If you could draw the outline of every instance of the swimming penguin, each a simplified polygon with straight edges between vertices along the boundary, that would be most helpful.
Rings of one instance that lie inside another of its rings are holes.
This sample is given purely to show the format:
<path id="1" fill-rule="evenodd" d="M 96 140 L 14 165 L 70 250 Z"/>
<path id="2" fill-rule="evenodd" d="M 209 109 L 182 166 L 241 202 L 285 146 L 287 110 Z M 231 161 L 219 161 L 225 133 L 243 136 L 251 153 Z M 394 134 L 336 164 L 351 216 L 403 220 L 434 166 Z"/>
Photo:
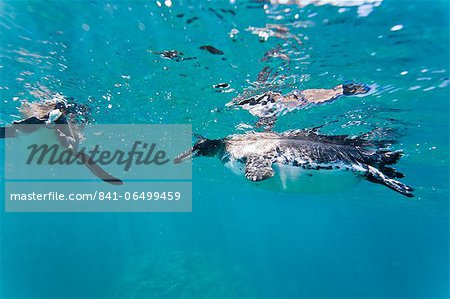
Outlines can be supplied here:
<path id="1" fill-rule="evenodd" d="M 302 109 L 308 106 L 314 105 L 318 105 L 331 102 L 342 96 L 346 96 L 364 94 L 368 93 L 370 89 L 365 83 L 349 83 L 339 85 L 331 89 L 319 89 L 295 90 L 285 95 L 270 91 L 254 96 L 247 98 L 238 97 L 226 104 L 227 107 L 234 106 L 239 106 L 248 111 L 253 115 L 259 118 L 257 125 L 258 127 L 262 126 L 270 128 L 273 126 L 278 116 L 294 110 Z"/>
<path id="2" fill-rule="evenodd" d="M 222 162 L 235 161 L 245 163 L 245 177 L 252 181 L 261 181 L 274 176 L 273 164 L 281 164 L 295 166 L 313 170 L 323 169 L 328 170 L 334 169 L 349 170 L 361 174 L 369 181 L 384 185 L 408 197 L 413 197 L 412 188 L 396 180 L 396 178 L 403 178 L 403 174 L 388 166 L 396 163 L 402 156 L 401 152 L 373 148 L 387 145 L 388 141 L 370 141 L 361 136 L 352 138 L 346 135 L 325 135 L 318 133 L 316 129 L 296 130 L 279 133 L 273 132 L 252 132 L 244 134 L 232 135 L 222 139 L 211 140 L 201 137 L 191 149 L 181 154 L 174 159 L 174 163 L 179 163 L 193 156 L 219 157 Z"/>
<path id="3" fill-rule="evenodd" d="M 80 159 L 91 172 L 102 180 L 111 184 L 120 185 L 122 181 L 108 173 L 99 166 L 88 156 L 83 152 L 78 152 L 77 148 L 81 135 L 76 126 L 77 117 L 73 114 L 86 110 L 77 105 L 68 106 L 67 101 L 57 98 L 55 98 L 49 101 L 32 103 L 24 101 L 19 109 L 26 118 L 22 120 L 13 122 L 12 127 L 0 127 L 0 138 L 12 138 L 17 137 L 18 132 L 29 134 L 41 129 L 44 124 L 47 129 L 53 129 L 56 136 L 60 144 L 67 150 L 73 151 L 73 155 Z"/>

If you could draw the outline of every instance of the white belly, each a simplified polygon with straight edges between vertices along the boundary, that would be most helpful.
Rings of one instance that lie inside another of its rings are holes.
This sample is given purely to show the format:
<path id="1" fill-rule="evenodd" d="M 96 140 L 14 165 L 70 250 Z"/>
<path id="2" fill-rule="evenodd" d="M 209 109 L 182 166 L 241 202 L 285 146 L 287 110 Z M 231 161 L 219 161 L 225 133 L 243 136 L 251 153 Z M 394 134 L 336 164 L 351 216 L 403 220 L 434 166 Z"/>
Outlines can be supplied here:
<path id="1" fill-rule="evenodd" d="M 302 169 L 304 168 L 288 165 L 273 164 L 275 172 L 274 177 L 258 182 L 247 181 L 251 184 L 264 188 L 275 190 L 282 190 L 283 192 L 307 194 L 319 194 L 343 192 L 351 188 L 361 180 L 351 170 L 347 171 L 344 166 L 339 169 L 325 170 L 327 169 L 314 170 Z M 245 177 L 245 164 L 232 160 L 225 163 L 225 166 L 238 176 Z"/>

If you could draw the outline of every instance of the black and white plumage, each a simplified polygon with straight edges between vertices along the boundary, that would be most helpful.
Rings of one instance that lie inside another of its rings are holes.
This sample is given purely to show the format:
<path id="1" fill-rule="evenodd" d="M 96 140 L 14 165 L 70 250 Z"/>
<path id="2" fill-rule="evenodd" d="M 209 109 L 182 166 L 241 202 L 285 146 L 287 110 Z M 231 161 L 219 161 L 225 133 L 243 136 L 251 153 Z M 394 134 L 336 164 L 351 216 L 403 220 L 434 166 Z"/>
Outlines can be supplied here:
<path id="1" fill-rule="evenodd" d="M 270 132 L 254 132 L 229 136 L 223 139 L 211 140 L 202 137 L 197 141 L 193 148 L 178 156 L 173 162 L 178 163 L 192 156 L 218 156 L 223 162 L 230 161 L 239 161 L 245 163 L 245 176 L 252 181 L 260 181 L 272 177 L 275 173 L 272 167 L 275 164 L 291 165 L 311 170 L 328 169 L 337 169 L 350 170 L 360 173 L 370 181 L 382 184 L 408 197 L 412 197 L 413 188 L 407 186 L 395 179 L 405 175 L 388 166 L 396 163 L 403 154 L 399 151 L 392 151 L 373 148 L 387 145 L 382 141 L 372 141 L 359 137 L 352 138 L 345 135 L 323 135 L 314 130 L 295 130 L 280 133 Z"/>

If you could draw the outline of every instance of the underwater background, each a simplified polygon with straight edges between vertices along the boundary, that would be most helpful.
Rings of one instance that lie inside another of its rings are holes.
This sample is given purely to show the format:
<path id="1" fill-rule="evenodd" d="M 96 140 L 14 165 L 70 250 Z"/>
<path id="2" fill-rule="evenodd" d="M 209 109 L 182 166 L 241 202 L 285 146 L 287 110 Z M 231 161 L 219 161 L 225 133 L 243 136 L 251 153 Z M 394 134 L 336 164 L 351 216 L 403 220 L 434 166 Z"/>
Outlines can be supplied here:
<path id="1" fill-rule="evenodd" d="M 244 110 L 226 108 L 225 104 L 246 90 L 262 88 L 283 92 L 295 89 L 330 88 L 347 81 L 366 82 L 373 90 L 363 97 L 346 97 L 329 104 L 293 112 L 280 118 L 273 130 L 280 131 L 325 125 L 320 131 L 331 134 L 359 134 L 379 129 L 398 141 L 391 148 L 403 150 L 405 154 L 396 167 L 407 175 L 402 181 L 416 189 L 414 198 L 407 198 L 381 185 L 372 184 L 349 173 L 339 176 L 327 175 L 319 182 L 294 180 L 286 187 L 274 178 L 265 182 L 253 183 L 223 166 L 218 159 L 198 158 L 193 161 L 193 213 L 6 213 L 1 208 L 1 298 L 37 297 L 42 298 L 119 297 L 123 298 L 162 297 L 218 298 L 241 297 L 353 297 L 390 298 L 394 297 L 449 298 L 449 12 L 449 0 L 395 0 L 337 1 L 307 1 L 309 5 L 277 5 L 262 1 L 0 1 L 0 121 L 3 126 L 18 120 L 20 100 L 37 101 L 59 93 L 91 108 L 93 123 L 135 124 L 192 123 L 193 132 L 211 138 L 217 138 L 254 129 L 255 118 Z M 267 29 L 266 24 L 278 24 L 290 29 L 285 38 L 253 34 L 251 27 Z M 262 59 L 267 51 L 280 46 L 289 61 L 275 57 Z M 261 86 L 257 75 L 267 66 L 272 76 Z M 159 52 L 176 50 L 182 53 L 177 59 L 165 59 Z M 224 54 L 213 54 L 199 47 L 212 45 Z M 230 87 L 217 89 L 213 85 L 226 82 Z"/>

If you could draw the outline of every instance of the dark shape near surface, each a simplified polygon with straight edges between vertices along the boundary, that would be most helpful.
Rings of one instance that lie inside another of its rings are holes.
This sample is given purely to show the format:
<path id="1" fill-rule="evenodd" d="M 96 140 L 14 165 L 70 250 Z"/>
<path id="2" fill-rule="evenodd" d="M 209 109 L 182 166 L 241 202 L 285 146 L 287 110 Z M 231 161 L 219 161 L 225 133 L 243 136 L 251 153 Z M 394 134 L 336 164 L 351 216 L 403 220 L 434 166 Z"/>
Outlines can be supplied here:
<path id="1" fill-rule="evenodd" d="M 205 46 L 200 46 L 199 49 L 205 50 L 212 54 L 217 55 L 223 55 L 224 53 L 224 52 L 210 45 L 203 45 Z"/>
<path id="2" fill-rule="evenodd" d="M 364 94 L 368 92 L 369 92 L 370 88 L 365 84 L 361 83 L 346 83 L 348 84 L 343 84 L 343 94 L 346 95 L 351 95 Z"/>
<path id="3" fill-rule="evenodd" d="M 237 14 L 231 9 L 220 9 L 220 11 L 222 11 L 224 13 L 228 13 L 234 16 Z"/>
<path id="4" fill-rule="evenodd" d="M 188 24 L 190 24 L 195 21 L 199 19 L 199 17 L 193 17 L 186 20 L 187 25 Z"/>
<path id="5" fill-rule="evenodd" d="M 230 85 L 227 83 L 220 83 L 212 86 L 214 87 L 212 88 L 220 89 L 224 88 L 228 88 Z"/>
<path id="6" fill-rule="evenodd" d="M 218 11 L 214 10 L 216 9 L 210 8 L 208 10 L 214 13 L 218 18 L 222 20 L 223 18 L 223 16 L 216 12 Z"/>
<path id="7" fill-rule="evenodd" d="M 160 55 L 160 57 L 178 62 L 186 60 L 191 60 L 196 58 L 194 57 L 182 57 L 185 55 L 181 52 L 176 50 L 165 50 L 167 51 L 158 52 L 154 52 L 154 54 Z"/>

